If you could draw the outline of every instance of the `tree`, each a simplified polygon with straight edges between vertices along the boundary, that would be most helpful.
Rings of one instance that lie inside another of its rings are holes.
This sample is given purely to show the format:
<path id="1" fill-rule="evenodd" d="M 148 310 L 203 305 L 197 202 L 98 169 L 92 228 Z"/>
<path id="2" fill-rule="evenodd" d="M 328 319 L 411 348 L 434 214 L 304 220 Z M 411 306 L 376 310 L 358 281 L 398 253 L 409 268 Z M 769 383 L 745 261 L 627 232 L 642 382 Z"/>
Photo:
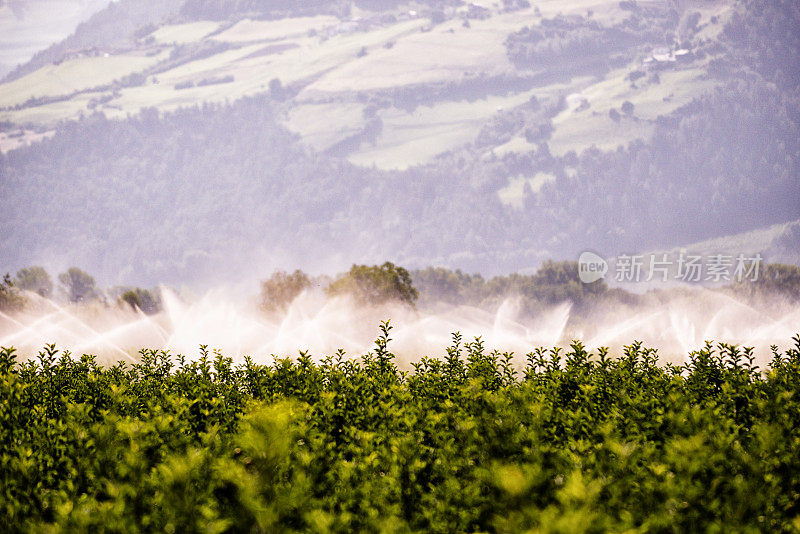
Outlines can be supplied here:
<path id="1" fill-rule="evenodd" d="M 622 104 L 621 108 L 622 112 L 627 115 L 630 116 L 633 114 L 634 110 L 634 104 L 627 100 Z"/>
<path id="2" fill-rule="evenodd" d="M 480 274 L 468 275 L 459 270 L 454 271 L 441 267 L 429 267 L 422 270 L 417 270 L 412 273 L 413 281 L 420 294 L 422 303 L 446 302 L 452 304 L 479 304 L 484 297 L 485 281 Z"/>
<path id="3" fill-rule="evenodd" d="M 10 274 L 6 274 L 0 282 L 0 311 L 19 311 L 24 305 L 24 300 L 15 286 L 11 279 Z"/>
<path id="4" fill-rule="evenodd" d="M 615 109 L 611 108 L 609 112 L 609 116 L 614 122 L 618 122 L 621 120 L 621 116 L 619 112 Z"/>
<path id="5" fill-rule="evenodd" d="M 588 296 L 595 296 L 603 293 L 608 289 L 605 281 L 601 279 L 588 284 L 580 281 L 578 263 L 573 261 L 560 261 L 546 260 L 533 276 L 531 281 L 534 288 L 533 295 L 545 302 L 554 303 L 564 300 L 580 301 Z"/>
<path id="6" fill-rule="evenodd" d="M 82 302 L 97 297 L 95 279 L 77 267 L 71 267 L 66 272 L 59 274 L 58 279 L 63 289 L 71 302 Z"/>
<path id="7" fill-rule="evenodd" d="M 14 285 L 21 289 L 34 292 L 45 298 L 49 298 L 52 294 L 53 284 L 51 277 L 43 267 L 37 266 L 25 268 L 18 271 L 14 280 Z"/>
<path id="8" fill-rule="evenodd" d="M 733 288 L 734 292 L 747 295 L 751 297 L 756 296 L 768 298 L 772 298 L 776 295 L 781 295 L 795 302 L 800 301 L 800 267 L 794 265 L 780 264 L 769 264 L 761 267 L 754 280 L 747 277 L 740 281 L 734 281 Z"/>
<path id="9" fill-rule="evenodd" d="M 399 301 L 413 306 L 419 294 L 413 285 L 409 272 L 402 267 L 396 266 L 390 262 L 385 262 L 382 266 L 353 265 L 348 273 L 331 284 L 327 290 L 330 295 L 345 294 L 350 294 L 363 303 L 375 304 L 390 301 Z"/>
<path id="10" fill-rule="evenodd" d="M 587 284 L 580 281 L 578 263 L 573 261 L 560 261 L 546 260 L 535 274 L 529 275 L 514 273 L 507 276 L 502 276 L 493 278 L 487 282 L 486 293 L 488 297 L 505 297 L 509 295 L 519 295 L 525 298 L 524 302 L 526 311 L 534 311 L 542 305 L 554 305 L 566 301 L 579 305 L 587 303 L 607 292 L 608 287 L 603 279 Z"/>
<path id="11" fill-rule="evenodd" d="M 133 310 L 138 309 L 149 315 L 157 313 L 161 308 L 161 303 L 159 297 L 148 290 L 139 288 L 126 290 L 119 298 L 119 302 L 128 304 Z"/>
<path id="12" fill-rule="evenodd" d="M 272 98 L 276 100 L 283 100 L 285 97 L 285 90 L 280 79 L 276 78 L 272 78 L 269 83 L 269 91 Z"/>
<path id="13" fill-rule="evenodd" d="M 284 309 L 303 291 L 311 286 L 311 281 L 307 274 L 300 270 L 295 270 L 294 273 L 289 274 L 283 271 L 277 271 L 271 275 L 271 277 L 261 283 L 261 308 L 266 311 L 275 311 Z"/>

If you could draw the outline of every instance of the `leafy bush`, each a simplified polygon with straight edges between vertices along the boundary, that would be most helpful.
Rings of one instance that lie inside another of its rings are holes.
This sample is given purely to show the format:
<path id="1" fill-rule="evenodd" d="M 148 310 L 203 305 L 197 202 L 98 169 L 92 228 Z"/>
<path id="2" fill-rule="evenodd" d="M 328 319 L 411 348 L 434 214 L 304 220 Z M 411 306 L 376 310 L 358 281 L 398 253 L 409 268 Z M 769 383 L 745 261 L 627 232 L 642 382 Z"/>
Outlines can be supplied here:
<path id="1" fill-rule="evenodd" d="M 71 267 L 66 272 L 59 274 L 58 279 L 63 290 L 71 302 L 81 302 L 95 298 L 97 295 L 96 287 L 94 278 L 77 267 Z"/>
<path id="2" fill-rule="evenodd" d="M 602 279 L 586 285 L 579 280 L 578 262 L 546 260 L 532 276 L 515 273 L 504 276 L 496 276 L 486 281 L 480 274 L 466 275 L 459 270 L 453 271 L 440 267 L 414 271 L 412 275 L 414 284 L 419 288 L 424 304 L 434 304 L 440 302 L 486 306 L 511 296 L 524 297 L 525 308 L 530 311 L 539 308 L 543 305 L 553 305 L 568 301 L 579 306 L 587 304 L 598 297 L 608 294 L 608 286 Z"/>
<path id="3" fill-rule="evenodd" d="M 574 56 L 583 56 L 589 59 L 602 57 L 601 64 L 606 61 L 609 53 L 629 53 L 630 49 L 649 43 L 660 41 L 665 30 L 673 29 L 673 21 L 663 12 L 655 8 L 645 23 L 641 17 L 633 16 L 614 26 L 604 27 L 596 21 L 576 16 L 571 17 L 557 16 L 551 19 L 542 19 L 540 25 L 526 27 L 510 35 L 505 42 L 508 57 L 518 67 L 533 67 L 545 65 L 557 65 L 560 60 Z"/>
<path id="4" fill-rule="evenodd" d="M 53 283 L 50 276 L 44 268 L 39 266 L 31 266 L 33 267 L 24 268 L 18 271 L 14 279 L 14 285 L 21 289 L 35 292 L 43 297 L 50 297 L 53 289 Z"/>
<path id="5" fill-rule="evenodd" d="M 482 298 L 483 289 L 486 283 L 483 277 L 479 274 L 470 275 L 458 270 L 453 271 L 442 267 L 430 267 L 411 272 L 413 283 L 419 290 L 422 300 L 433 302 L 444 302 L 452 304 L 460 304 L 464 303 L 477 304 Z"/>
<path id="6" fill-rule="evenodd" d="M 442 359 L 421 358 L 409 373 L 398 370 L 388 346 L 391 328 L 384 323 L 374 351 L 354 360 L 340 352 L 315 364 L 307 354 L 261 366 L 248 359 L 240 365 L 203 347 L 197 362 L 143 349 L 139 363 L 101 368 L 90 355 L 76 359 L 47 345 L 35 361 L 18 362 L 13 348 L 0 350 L 0 493 L 4 498 L 0 519 L 8 531 L 263 531 L 387 531 L 465 532 L 744 531 L 797 532 L 800 515 L 800 407 L 796 393 L 800 384 L 800 335 L 787 353 L 775 353 L 767 370 L 755 367 L 751 350 L 720 344 L 690 354 L 685 365 L 656 365 L 656 352 L 634 342 L 615 360 L 604 349 L 592 355 L 577 341 L 566 351 L 540 349 L 528 355 L 525 367 L 517 370 L 509 355 L 486 351 L 480 338 L 465 344 L 457 333 Z"/>
<path id="7" fill-rule="evenodd" d="M 235 79 L 233 75 L 227 75 L 225 76 L 204 78 L 197 82 L 197 87 L 207 86 L 210 85 L 230 83 L 234 81 Z"/>
<path id="8" fill-rule="evenodd" d="M 736 69 L 742 65 L 748 65 L 768 79 L 789 90 L 796 90 L 800 82 L 800 36 L 796 30 L 800 21 L 800 8 L 797 3 L 790 0 L 747 0 L 742 2 L 744 9 L 735 11 L 726 25 L 723 34 L 723 41 L 727 43 L 733 56 L 732 68 Z"/>
<path id="9" fill-rule="evenodd" d="M 633 114 L 635 108 L 633 103 L 627 100 L 622 103 L 621 109 L 624 114 L 629 115 L 629 116 Z"/>
<path id="10" fill-rule="evenodd" d="M 154 314 L 161 310 L 162 306 L 160 296 L 146 289 L 138 288 L 125 290 L 119 297 L 118 301 L 126 304 L 133 309 L 138 309 L 147 314 Z"/>
<path id="11" fill-rule="evenodd" d="M 744 295 L 750 298 L 774 299 L 777 295 L 794 302 L 800 301 L 800 267 L 792 265 L 780 264 L 767 264 L 762 267 L 755 280 L 745 279 L 733 283 L 732 288 L 735 293 Z"/>
<path id="12" fill-rule="evenodd" d="M 4 278 L 0 282 L 0 311 L 16 311 L 21 310 L 24 304 L 24 300 L 12 281 L 10 275 L 6 274 Z"/>
<path id="13" fill-rule="evenodd" d="M 341 294 L 350 294 L 361 302 L 374 304 L 394 300 L 412 305 L 418 297 L 418 292 L 414 287 L 409 272 L 405 269 L 390 262 L 385 262 L 382 266 L 353 265 L 348 273 L 331 284 L 328 288 L 328 293 L 332 295 Z"/>
<path id="14" fill-rule="evenodd" d="M 285 309 L 300 293 L 311 286 L 311 281 L 307 274 L 300 270 L 296 270 L 291 274 L 281 271 L 277 271 L 267 280 L 261 282 L 261 308 L 266 311 L 272 311 Z"/>

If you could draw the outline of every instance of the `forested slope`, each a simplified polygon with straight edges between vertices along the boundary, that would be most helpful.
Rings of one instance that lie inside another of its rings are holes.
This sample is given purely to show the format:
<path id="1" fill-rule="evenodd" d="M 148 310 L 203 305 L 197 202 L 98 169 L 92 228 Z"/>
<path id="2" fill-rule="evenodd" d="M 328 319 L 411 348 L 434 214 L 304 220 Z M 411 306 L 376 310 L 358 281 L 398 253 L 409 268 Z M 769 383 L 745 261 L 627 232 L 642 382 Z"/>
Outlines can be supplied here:
<path id="1" fill-rule="evenodd" d="M 683 33 L 695 43 L 695 62 L 706 62 L 702 85 L 710 88 L 669 112 L 653 117 L 638 103 L 605 112 L 570 110 L 570 94 L 530 95 L 514 86 L 515 108 L 499 109 L 483 121 L 474 138 L 404 170 L 382 170 L 364 163 L 352 164 L 349 150 L 392 141 L 389 137 L 421 127 L 406 121 L 435 109 L 437 133 L 461 129 L 458 113 L 487 95 L 451 96 L 448 89 L 481 88 L 479 84 L 424 85 L 371 93 L 332 93 L 330 102 L 302 101 L 304 87 L 272 83 L 259 94 L 217 104 L 202 103 L 172 111 L 147 108 L 135 117 L 107 119 L 102 105 L 78 120 L 60 122 L 51 139 L 0 155 L 0 191 L 4 215 L 0 221 L 0 259 L 10 270 L 42 262 L 56 269 L 80 262 L 106 282 L 149 283 L 197 280 L 222 272 L 237 276 L 258 267 L 258 276 L 276 267 L 334 271 L 355 262 L 376 263 L 388 259 L 413 267 L 440 264 L 488 274 L 533 269 L 544 258 L 573 258 L 587 247 L 607 254 L 669 248 L 800 219 L 800 97 L 797 93 L 797 8 L 790 2 L 765 3 L 754 0 L 740 3 L 724 25 L 705 22 Z M 506 43 L 512 61 L 534 61 L 543 43 L 561 42 L 566 51 L 606 35 L 609 27 L 542 15 L 539 30 L 514 33 Z M 623 132 L 647 126 L 649 134 L 612 150 L 576 143 L 577 150 L 555 150 L 556 140 L 576 124 L 601 119 Z M 329 150 L 315 150 L 297 123 L 320 121 L 332 132 L 355 113 L 358 122 L 351 136 Z M 676 72 L 665 70 L 640 75 L 631 70 L 625 83 L 642 89 L 641 102 Z M 639 39 L 651 39 L 641 23 L 649 14 L 635 10 L 619 29 Z M 586 88 L 619 89 L 618 79 L 606 77 Z M 660 13 L 652 15 L 665 29 L 679 23 Z M 599 64 L 605 73 L 614 72 L 613 61 Z M 722 33 L 712 38 L 703 33 L 718 26 Z M 692 63 L 692 84 L 701 63 Z M 420 32 L 413 39 L 428 39 L 431 32 Z M 425 132 L 416 143 L 424 148 Z"/>

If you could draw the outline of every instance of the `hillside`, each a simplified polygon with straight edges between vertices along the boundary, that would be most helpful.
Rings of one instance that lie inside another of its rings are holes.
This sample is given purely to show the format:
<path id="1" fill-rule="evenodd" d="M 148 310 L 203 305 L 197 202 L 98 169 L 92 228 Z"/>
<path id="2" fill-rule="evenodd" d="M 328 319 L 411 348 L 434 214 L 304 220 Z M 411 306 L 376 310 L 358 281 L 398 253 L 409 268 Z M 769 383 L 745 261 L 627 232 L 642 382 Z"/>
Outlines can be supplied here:
<path id="1" fill-rule="evenodd" d="M 657 83 L 641 70 L 675 22 L 666 2 L 654 2 L 641 16 L 607 0 L 573 3 L 566 9 L 560 3 L 544 2 L 521 9 L 483 9 L 476 6 L 417 11 L 398 8 L 374 13 L 353 7 L 348 17 L 320 14 L 271 20 L 195 20 L 155 26 L 157 15 L 140 8 L 141 15 L 125 2 L 115 3 L 114 26 L 104 23 L 105 12 L 97 15 L 64 44 L 53 47 L 33 63 L 52 62 L 0 86 L 0 120 L 40 130 L 93 111 L 102 111 L 108 118 L 124 117 L 147 106 L 166 111 L 203 102 L 222 103 L 269 90 L 270 83 L 280 83 L 287 97 L 284 124 L 316 151 L 333 150 L 357 164 L 397 169 L 428 162 L 437 155 L 473 141 L 486 123 L 509 114 L 533 98 L 551 107 L 555 126 L 551 147 L 557 154 L 590 147 L 612 148 L 649 135 L 657 116 L 666 115 L 715 86 L 705 69 L 710 57 L 685 59 L 659 74 Z M 502 154 L 524 152 L 533 148 L 518 131 L 514 137 L 481 150 L 487 154 L 497 147 Z M 636 125 L 616 123 L 607 115 L 611 108 L 619 109 L 626 100 L 639 109 Z M 733 8 L 723 3 L 704 14 L 720 25 Z M 553 33 L 531 47 L 530 27 Z M 645 18 L 657 22 L 657 30 L 643 28 Z M 698 21 L 706 33 L 714 23 Z M 168 2 L 161 9 L 163 18 L 171 10 Z M 217 11 L 206 5 L 199 14 Z M 183 12 L 197 12 L 184 6 Z"/>
<path id="2" fill-rule="evenodd" d="M 731 255 L 742 254 L 750 257 L 760 253 L 767 262 L 800 265 L 800 220 L 776 225 L 739 234 L 731 235 L 692 244 L 688 244 L 667 252 L 674 254 L 682 249 L 707 257 L 717 254 Z"/>
<path id="3" fill-rule="evenodd" d="M 46 49 L 0 84 L 0 191 L 4 199 L 0 261 L 12 268 L 35 262 L 83 262 L 108 281 L 134 278 L 146 282 L 197 279 L 221 270 L 238 273 L 299 265 L 320 270 L 389 258 L 411 265 L 440 264 L 491 273 L 531 269 L 546 257 L 574 257 L 586 247 L 609 254 L 678 246 L 785 223 L 800 218 L 800 117 L 797 92 L 797 7 L 790 2 L 681 1 L 616 2 L 601 0 L 480 3 L 383 3 L 379 11 L 365 3 L 217 2 L 161 2 L 157 10 L 122 0 L 94 16 L 65 41 Z"/>
<path id="4" fill-rule="evenodd" d="M 24 2 L 15 0 L 13 1 L 0 1 L 0 79 L 17 66 L 28 62 L 34 54 L 51 43 L 63 39 L 69 35 L 79 23 L 87 19 L 96 12 L 102 10 L 110 0 L 32 0 Z"/>

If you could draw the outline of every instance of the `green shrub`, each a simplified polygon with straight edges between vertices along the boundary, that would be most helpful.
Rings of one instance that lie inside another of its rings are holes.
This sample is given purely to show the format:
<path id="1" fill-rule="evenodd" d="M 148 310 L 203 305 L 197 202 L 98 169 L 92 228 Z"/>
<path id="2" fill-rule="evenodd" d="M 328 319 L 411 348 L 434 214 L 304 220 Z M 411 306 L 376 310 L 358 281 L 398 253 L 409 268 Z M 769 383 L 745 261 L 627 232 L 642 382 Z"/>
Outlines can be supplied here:
<path id="1" fill-rule="evenodd" d="M 148 290 L 139 288 L 134 288 L 123 291 L 118 300 L 118 301 L 127 305 L 134 309 L 138 309 L 147 314 L 154 314 L 161 310 L 162 306 L 160 297 L 158 293 L 154 293 Z"/>
<path id="2" fill-rule="evenodd" d="M 9 274 L 6 274 L 4 278 L 0 282 L 0 311 L 8 312 L 11 311 L 18 311 L 22 309 L 24 305 L 24 299 L 11 279 Z"/>
<path id="3" fill-rule="evenodd" d="M 408 373 L 399 370 L 389 349 L 391 328 L 387 321 L 372 353 L 349 359 L 341 351 L 316 363 L 307 354 L 262 366 L 248 358 L 240 365 L 203 347 L 195 362 L 160 351 L 141 351 L 139 363 L 100 367 L 90 355 L 77 359 L 48 345 L 36 359 L 18 363 L 14 349 L 0 349 L 0 522 L 7 531 L 226 532 L 300 531 L 329 532 L 423 531 L 428 532 L 620 532 L 798 532 L 800 522 L 800 335 L 783 355 L 775 350 L 768 369 L 757 369 L 750 350 L 722 344 L 691 353 L 685 365 L 658 366 L 656 352 L 634 342 L 613 360 L 604 349 L 592 355 L 577 341 L 566 351 L 540 349 L 528 355 L 523 369 L 514 366 L 511 355 L 487 351 L 479 338 L 465 344 L 457 333 L 442 359 L 421 358 Z"/>
<path id="4" fill-rule="evenodd" d="M 41 296 L 46 298 L 51 296 L 53 288 L 53 283 L 50 276 L 44 268 L 39 266 L 31 266 L 33 267 L 24 268 L 18 271 L 15 277 L 14 282 L 15 286 L 21 289 L 35 292 Z"/>
<path id="5" fill-rule="evenodd" d="M 269 311 L 284 310 L 298 295 L 311 286 L 311 280 L 306 273 L 300 270 L 296 270 L 291 274 L 281 271 L 277 271 L 271 275 L 269 279 L 261 282 L 261 291 L 260 302 L 262 310 Z"/>
<path id="6" fill-rule="evenodd" d="M 375 304 L 393 300 L 413 305 L 418 297 L 418 292 L 414 287 L 409 272 L 405 269 L 390 262 L 386 262 L 379 266 L 353 265 L 349 271 L 329 286 L 328 291 L 329 295 L 348 294 L 353 296 L 361 303 Z"/>
<path id="7" fill-rule="evenodd" d="M 66 272 L 59 274 L 58 279 L 61 285 L 62 289 L 66 294 L 69 300 L 74 303 L 86 301 L 96 298 L 97 292 L 94 278 L 77 267 L 71 267 Z"/>

